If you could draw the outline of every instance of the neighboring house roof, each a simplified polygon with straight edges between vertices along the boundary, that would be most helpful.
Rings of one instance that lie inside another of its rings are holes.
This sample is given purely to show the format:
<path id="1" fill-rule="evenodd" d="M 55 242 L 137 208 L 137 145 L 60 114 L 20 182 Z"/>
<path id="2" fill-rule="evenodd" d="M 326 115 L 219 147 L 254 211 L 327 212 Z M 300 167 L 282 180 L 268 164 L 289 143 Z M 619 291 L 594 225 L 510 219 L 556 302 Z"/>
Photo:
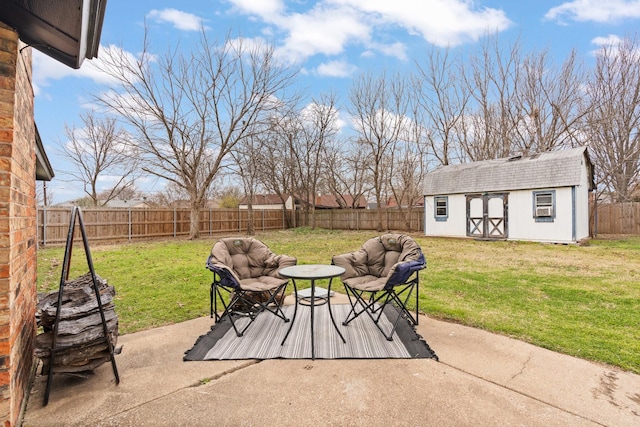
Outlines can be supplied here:
<path id="1" fill-rule="evenodd" d="M 426 174 L 424 182 L 424 195 L 468 193 L 474 193 L 488 191 L 504 191 L 543 188 L 553 188 L 580 185 L 582 170 L 586 166 L 590 175 L 590 189 L 594 189 L 592 167 L 586 146 L 572 149 L 535 154 L 527 157 L 515 157 L 444 166 Z M 583 164 L 583 158 L 587 164 Z"/>
<path id="2" fill-rule="evenodd" d="M 274 194 L 268 194 L 264 195 L 254 195 L 252 199 L 252 205 L 283 205 L 283 203 L 279 196 Z M 244 196 L 239 203 L 241 205 L 248 205 L 249 200 L 249 196 Z"/>
<path id="3" fill-rule="evenodd" d="M 75 69 L 80 68 L 83 60 L 97 57 L 107 0 L 76 0 L 54 1 L 12 0 L 1 0 L 0 5 L 0 19 L 8 25 L 16 29 L 21 40 L 27 44 L 62 63 Z"/>
<path id="4" fill-rule="evenodd" d="M 318 195 L 315 200 L 315 208 L 320 209 L 348 208 L 354 206 L 354 200 L 353 196 L 349 195 L 342 195 L 340 200 L 334 195 L 328 194 L 330 195 Z M 358 208 L 366 208 L 366 199 L 362 196 L 358 198 L 358 202 L 355 206 Z"/>
<path id="5" fill-rule="evenodd" d="M 399 205 L 396 198 L 394 196 L 390 196 L 387 200 L 387 207 L 392 208 L 398 207 Z M 422 207 L 424 204 L 424 198 L 421 196 L 415 199 L 412 203 L 411 201 L 411 206 L 416 207 Z M 408 201 L 406 200 L 402 200 L 402 202 L 400 206 L 404 207 L 408 207 L 409 205 Z"/>

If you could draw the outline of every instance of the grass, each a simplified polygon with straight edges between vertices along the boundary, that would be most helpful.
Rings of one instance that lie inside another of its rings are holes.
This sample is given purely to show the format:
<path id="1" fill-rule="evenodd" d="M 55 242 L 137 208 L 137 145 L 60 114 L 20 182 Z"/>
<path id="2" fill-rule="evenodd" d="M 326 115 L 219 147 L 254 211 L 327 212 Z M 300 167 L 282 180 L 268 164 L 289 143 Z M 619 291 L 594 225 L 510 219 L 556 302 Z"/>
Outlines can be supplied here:
<path id="1" fill-rule="evenodd" d="M 616 366 L 640 374 L 640 238 L 596 239 L 587 246 L 559 245 L 524 242 L 483 242 L 472 240 L 428 238 L 420 234 L 413 234 L 427 256 L 428 267 L 420 273 L 420 310 L 432 317 L 461 323 L 506 335 L 559 352 Z M 209 314 L 209 288 L 212 276 L 204 265 L 215 238 L 206 237 L 195 241 L 162 241 L 91 247 L 92 257 L 97 273 L 116 287 L 116 310 L 122 334 L 182 321 Z M 296 256 L 299 263 L 329 263 L 332 255 L 355 250 L 375 232 L 302 229 L 271 232 L 256 236 L 275 252 Z M 59 285 L 64 248 L 47 248 L 38 251 L 38 291 L 56 290 Z M 76 277 L 88 271 L 81 245 L 75 245 L 69 277 Z"/>

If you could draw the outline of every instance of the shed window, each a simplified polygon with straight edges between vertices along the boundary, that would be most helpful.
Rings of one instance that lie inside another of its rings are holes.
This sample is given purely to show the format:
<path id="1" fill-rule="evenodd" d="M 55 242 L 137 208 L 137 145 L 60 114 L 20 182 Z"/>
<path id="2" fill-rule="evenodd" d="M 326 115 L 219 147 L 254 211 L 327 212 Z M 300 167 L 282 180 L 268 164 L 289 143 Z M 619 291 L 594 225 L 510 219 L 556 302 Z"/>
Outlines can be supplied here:
<path id="1" fill-rule="evenodd" d="M 448 217 L 448 197 L 444 196 L 438 196 L 434 198 L 434 216 L 436 221 L 446 221 Z"/>
<path id="2" fill-rule="evenodd" d="M 537 222 L 553 222 L 555 217 L 555 191 L 551 190 L 552 191 L 541 191 L 533 192 L 533 216 Z"/>

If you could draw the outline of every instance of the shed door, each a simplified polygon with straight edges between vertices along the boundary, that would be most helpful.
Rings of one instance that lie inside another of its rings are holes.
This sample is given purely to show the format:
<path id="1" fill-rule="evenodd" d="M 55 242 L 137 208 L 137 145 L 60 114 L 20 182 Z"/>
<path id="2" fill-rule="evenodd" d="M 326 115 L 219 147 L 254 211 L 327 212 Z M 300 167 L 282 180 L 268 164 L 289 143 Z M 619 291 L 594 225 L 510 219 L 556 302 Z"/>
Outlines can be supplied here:
<path id="1" fill-rule="evenodd" d="M 508 205 L 508 193 L 486 193 L 486 194 L 466 195 L 467 215 L 467 236 L 486 239 L 504 239 L 508 237 L 507 219 Z"/>

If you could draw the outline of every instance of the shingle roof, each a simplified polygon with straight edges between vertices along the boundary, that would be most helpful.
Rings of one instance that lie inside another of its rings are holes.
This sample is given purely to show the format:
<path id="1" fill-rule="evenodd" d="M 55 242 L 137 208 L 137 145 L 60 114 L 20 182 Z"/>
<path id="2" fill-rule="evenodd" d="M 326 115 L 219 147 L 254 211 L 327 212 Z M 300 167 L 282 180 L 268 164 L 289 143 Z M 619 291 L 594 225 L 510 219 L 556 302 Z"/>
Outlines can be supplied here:
<path id="1" fill-rule="evenodd" d="M 284 205 L 279 195 L 273 194 L 255 194 L 252 201 L 252 205 Z M 249 200 L 249 196 L 244 196 L 239 203 L 241 205 L 247 205 Z"/>
<path id="2" fill-rule="evenodd" d="M 586 146 L 558 151 L 537 154 L 527 157 L 506 158 L 454 165 L 443 166 L 427 174 L 424 181 L 424 195 L 431 195 L 484 192 L 487 191 L 504 191 L 528 189 L 566 187 L 580 184 L 582 168 L 585 167 L 582 158 L 586 159 L 589 174 L 591 166 Z"/>

